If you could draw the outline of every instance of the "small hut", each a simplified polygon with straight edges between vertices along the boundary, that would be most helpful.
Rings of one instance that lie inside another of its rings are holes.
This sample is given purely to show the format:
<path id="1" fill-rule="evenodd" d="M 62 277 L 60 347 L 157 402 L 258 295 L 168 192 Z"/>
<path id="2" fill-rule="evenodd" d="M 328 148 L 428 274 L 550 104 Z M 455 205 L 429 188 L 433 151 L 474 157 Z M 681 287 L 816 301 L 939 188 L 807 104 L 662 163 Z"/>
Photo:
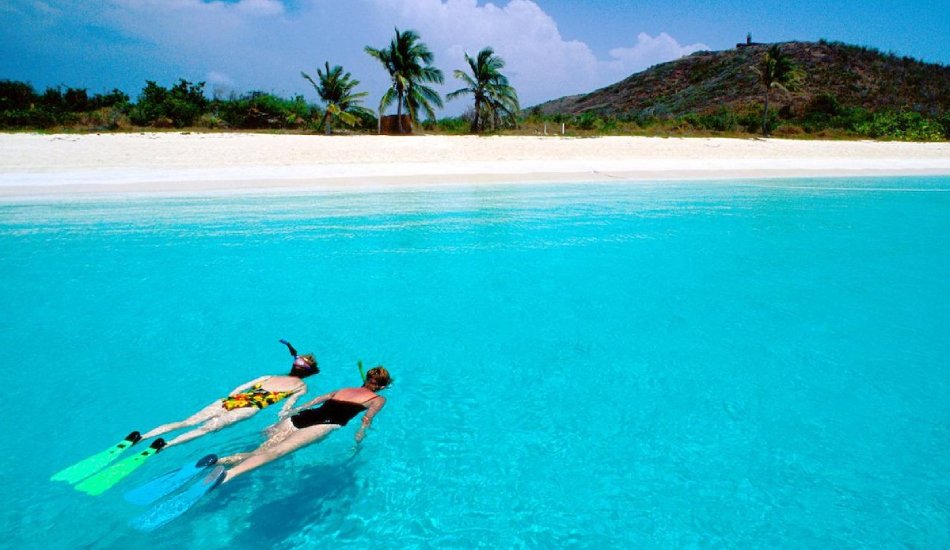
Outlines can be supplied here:
<path id="1" fill-rule="evenodd" d="M 400 132 L 400 126 L 398 120 L 400 118 L 395 115 L 389 115 L 380 117 L 379 122 L 379 134 L 391 135 L 410 134 L 412 133 L 412 127 L 411 118 L 406 114 L 401 115 L 402 123 L 402 132 Z"/>

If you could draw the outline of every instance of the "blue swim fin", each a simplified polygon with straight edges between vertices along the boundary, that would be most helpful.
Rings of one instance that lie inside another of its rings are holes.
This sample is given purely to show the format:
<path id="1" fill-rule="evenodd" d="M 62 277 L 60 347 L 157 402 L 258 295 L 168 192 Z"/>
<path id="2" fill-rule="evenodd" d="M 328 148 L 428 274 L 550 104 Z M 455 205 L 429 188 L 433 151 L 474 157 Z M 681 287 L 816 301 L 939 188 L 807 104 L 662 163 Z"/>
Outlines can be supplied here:
<path id="1" fill-rule="evenodd" d="M 143 514 L 131 520 L 130 525 L 136 529 L 148 532 L 153 531 L 182 515 L 200 501 L 202 497 L 222 482 L 226 472 L 224 466 L 218 465 L 202 479 L 183 492 L 161 502 L 153 507 Z"/>
<path id="2" fill-rule="evenodd" d="M 210 469 L 217 461 L 218 457 L 214 453 L 201 458 L 197 461 L 168 472 L 146 483 L 127 492 L 124 496 L 125 500 L 136 505 L 145 506 L 150 504 L 182 487 L 194 478 Z"/>

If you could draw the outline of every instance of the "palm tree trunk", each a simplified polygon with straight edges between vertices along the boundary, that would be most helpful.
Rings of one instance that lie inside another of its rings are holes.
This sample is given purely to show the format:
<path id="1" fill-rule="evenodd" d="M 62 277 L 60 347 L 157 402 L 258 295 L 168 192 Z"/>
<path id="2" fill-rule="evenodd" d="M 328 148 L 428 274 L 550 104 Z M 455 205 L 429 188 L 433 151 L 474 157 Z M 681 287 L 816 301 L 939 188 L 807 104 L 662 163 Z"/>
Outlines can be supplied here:
<path id="1" fill-rule="evenodd" d="M 397 93 L 397 126 L 400 134 L 403 134 L 404 132 L 401 115 L 402 105 L 402 99 L 403 101 L 402 93 Z"/>
<path id="2" fill-rule="evenodd" d="M 481 105 L 480 107 L 480 101 L 476 98 L 474 110 L 474 115 L 470 131 L 472 133 L 477 133 L 479 128 L 479 117 Z"/>
<path id="3" fill-rule="evenodd" d="M 763 117 L 762 128 L 762 132 L 764 137 L 768 137 L 768 120 L 769 98 L 769 89 L 767 86 L 765 97 Z"/>
<path id="4" fill-rule="evenodd" d="M 328 112 L 324 117 L 325 130 L 325 134 L 329 136 L 332 132 L 331 119 Z"/>

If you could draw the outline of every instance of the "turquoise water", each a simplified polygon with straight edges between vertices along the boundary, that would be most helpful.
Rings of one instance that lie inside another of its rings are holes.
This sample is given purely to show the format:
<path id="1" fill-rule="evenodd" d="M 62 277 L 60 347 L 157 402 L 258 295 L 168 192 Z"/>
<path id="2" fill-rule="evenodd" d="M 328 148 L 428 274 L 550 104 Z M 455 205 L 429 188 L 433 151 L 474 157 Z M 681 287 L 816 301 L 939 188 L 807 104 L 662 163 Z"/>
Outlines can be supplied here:
<path id="1" fill-rule="evenodd" d="M 14 548 L 78 548 L 527 547 L 950 547 L 950 178 L 879 179 L 495 187 L 350 194 L 141 198 L 0 204 L 0 364 L 6 389 L 0 480 L 6 489 L 0 512 L 6 544 Z M 48 480 L 53 471 L 112 444 L 129 432 L 184 417 L 248 379 L 290 367 L 279 337 L 318 355 L 324 373 L 310 381 L 313 392 L 357 383 L 356 360 L 388 366 L 397 380 L 360 454 L 352 455 L 354 426 L 217 490 L 183 517 L 147 537 L 126 526 L 142 510 L 121 500 L 122 492 L 189 459 L 254 448 L 275 411 L 158 455 L 116 489 L 94 499 Z"/>

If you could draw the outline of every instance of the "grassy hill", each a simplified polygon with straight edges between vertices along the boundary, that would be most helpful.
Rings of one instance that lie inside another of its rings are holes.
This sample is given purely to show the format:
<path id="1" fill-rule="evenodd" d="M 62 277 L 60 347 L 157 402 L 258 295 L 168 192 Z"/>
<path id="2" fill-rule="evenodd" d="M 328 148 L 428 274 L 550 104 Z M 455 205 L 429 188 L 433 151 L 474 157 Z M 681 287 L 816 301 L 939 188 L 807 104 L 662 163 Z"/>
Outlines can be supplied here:
<path id="1" fill-rule="evenodd" d="M 950 107 L 950 67 L 884 53 L 868 48 L 822 41 L 782 43 L 781 48 L 806 75 L 800 87 L 788 93 L 773 89 L 772 101 L 782 119 L 804 120 L 813 114 L 828 114 L 849 109 L 862 109 L 871 113 L 889 111 L 912 111 L 931 119 L 943 118 Z M 759 62 L 769 45 L 752 45 L 725 51 L 695 53 L 675 61 L 657 65 L 617 83 L 587 94 L 566 97 L 540 104 L 535 110 L 543 115 L 578 115 L 592 113 L 600 116 L 677 118 L 690 114 L 701 115 L 727 110 L 736 113 L 761 111 L 763 91 L 753 67 Z"/>

